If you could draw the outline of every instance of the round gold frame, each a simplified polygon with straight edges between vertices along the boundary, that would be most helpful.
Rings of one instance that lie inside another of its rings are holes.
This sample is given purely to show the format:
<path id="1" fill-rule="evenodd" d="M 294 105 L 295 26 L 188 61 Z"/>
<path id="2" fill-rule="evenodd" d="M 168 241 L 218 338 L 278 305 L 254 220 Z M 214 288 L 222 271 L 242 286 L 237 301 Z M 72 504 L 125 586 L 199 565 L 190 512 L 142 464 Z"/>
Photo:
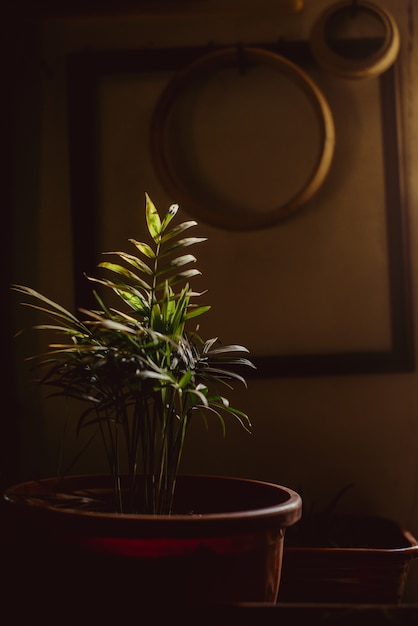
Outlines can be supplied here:
<path id="1" fill-rule="evenodd" d="M 397 25 L 392 15 L 385 9 L 365 0 L 357 0 L 354 10 L 370 14 L 377 18 L 384 27 L 385 34 L 382 45 L 375 53 L 356 59 L 345 57 L 332 51 L 326 41 L 326 29 L 330 19 L 334 17 L 337 13 L 353 6 L 353 0 L 344 0 L 328 7 L 319 16 L 312 28 L 310 39 L 312 53 L 320 66 L 327 71 L 340 77 L 358 79 L 376 77 L 388 69 L 396 60 L 400 47 L 400 37 Z"/>
<path id="2" fill-rule="evenodd" d="M 296 65 L 280 55 L 260 48 L 248 47 L 240 50 L 235 47 L 227 47 L 206 54 L 175 75 L 163 91 L 155 107 L 151 122 L 150 135 L 150 151 L 156 173 L 167 193 L 187 211 L 192 215 L 211 225 L 231 230 L 248 230 L 268 227 L 283 219 L 298 209 L 311 199 L 321 186 L 327 175 L 333 158 L 335 139 L 334 124 L 332 114 L 326 99 L 312 79 Z M 195 191 L 188 189 L 184 181 L 176 175 L 175 164 L 169 156 L 169 118 L 170 112 L 179 98 L 193 83 L 207 73 L 226 66 L 239 67 L 243 60 L 249 64 L 262 64 L 278 69 L 300 87 L 307 97 L 314 110 L 320 130 L 321 142 L 318 158 L 313 172 L 300 190 L 291 198 L 283 204 L 260 214 L 244 213 L 239 219 L 224 205 L 219 213 L 215 213 L 207 203 L 207 199 Z"/>

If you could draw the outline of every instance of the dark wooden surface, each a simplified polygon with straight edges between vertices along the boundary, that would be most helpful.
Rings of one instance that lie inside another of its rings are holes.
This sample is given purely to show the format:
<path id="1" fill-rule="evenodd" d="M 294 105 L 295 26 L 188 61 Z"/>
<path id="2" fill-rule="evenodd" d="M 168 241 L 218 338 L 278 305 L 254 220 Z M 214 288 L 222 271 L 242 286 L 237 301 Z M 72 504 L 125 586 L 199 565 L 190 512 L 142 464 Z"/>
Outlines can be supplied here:
<path id="1" fill-rule="evenodd" d="M 285 603 L 255 603 L 217 606 L 200 606 L 195 604 L 192 596 L 186 603 L 167 602 L 167 590 L 163 587 L 156 592 L 157 600 L 147 603 L 139 600 L 140 589 L 136 595 L 134 583 L 127 588 L 119 584 L 121 572 L 111 570 L 108 588 L 114 589 L 114 593 L 103 593 L 94 585 L 95 581 L 83 579 L 83 561 L 75 559 L 67 569 L 61 568 L 59 555 L 40 554 L 36 548 L 29 552 L 13 539 L 14 531 L 4 505 L 0 503 L 0 559 L 2 575 L 0 581 L 0 626 L 25 626 L 31 624 L 39 624 L 43 626 L 93 626 L 107 624 L 114 626 L 137 624 L 153 626 L 179 624 L 183 626 L 276 626 L 316 625 L 337 626 L 416 626 L 418 622 L 418 605 L 370 604 L 333 604 L 289 602 Z"/>

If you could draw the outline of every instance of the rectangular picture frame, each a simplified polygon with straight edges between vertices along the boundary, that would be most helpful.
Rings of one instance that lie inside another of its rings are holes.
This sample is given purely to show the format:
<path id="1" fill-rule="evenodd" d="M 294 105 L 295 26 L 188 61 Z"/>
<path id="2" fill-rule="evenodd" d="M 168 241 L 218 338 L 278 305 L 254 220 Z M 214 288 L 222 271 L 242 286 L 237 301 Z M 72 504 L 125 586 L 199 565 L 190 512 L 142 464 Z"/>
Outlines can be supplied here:
<path id="1" fill-rule="evenodd" d="M 384 203 L 382 218 L 386 223 L 391 345 L 382 349 L 336 352 L 259 355 L 252 358 L 257 368 L 252 375 L 261 378 L 385 373 L 414 371 L 415 365 L 409 248 L 407 195 L 405 190 L 402 141 L 403 137 L 399 101 L 398 68 L 395 64 L 379 77 L 384 178 Z M 98 118 L 100 81 L 110 75 L 129 75 L 151 72 L 177 72 L 196 59 L 212 50 L 211 46 L 151 48 L 128 50 L 85 51 L 71 54 L 67 61 L 68 118 L 69 140 L 71 205 L 73 229 L 75 300 L 77 306 L 91 304 L 91 294 L 84 278 L 84 273 L 94 273 L 100 253 L 98 237 L 100 218 L 99 131 Z M 308 42 L 293 42 L 259 43 L 250 45 L 270 50 L 286 56 L 303 67 L 313 63 Z"/>

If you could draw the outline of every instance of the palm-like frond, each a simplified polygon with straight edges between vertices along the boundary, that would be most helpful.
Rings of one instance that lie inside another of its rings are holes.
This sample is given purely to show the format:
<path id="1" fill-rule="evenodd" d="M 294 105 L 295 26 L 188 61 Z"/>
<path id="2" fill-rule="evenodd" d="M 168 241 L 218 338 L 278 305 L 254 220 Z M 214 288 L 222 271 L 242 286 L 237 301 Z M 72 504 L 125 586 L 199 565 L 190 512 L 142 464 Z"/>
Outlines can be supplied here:
<path id="1" fill-rule="evenodd" d="M 155 495 L 148 501 L 146 494 L 131 509 L 155 513 L 169 512 L 189 420 L 197 412 L 206 420 L 207 415 L 216 415 L 225 431 L 225 416 L 235 418 L 247 431 L 252 428 L 247 414 L 231 406 L 227 398 L 219 392 L 219 388 L 230 389 L 235 381 L 246 385 L 242 367 L 253 367 L 246 348 L 238 344 L 222 345 L 216 337 L 205 341 L 196 333 L 188 330 L 187 325 L 190 320 L 207 312 L 211 306 L 196 304 L 195 299 L 206 293 L 192 290 L 188 281 L 201 273 L 197 267 L 188 267 L 197 263 L 196 257 L 184 250 L 206 240 L 201 237 L 184 237 L 183 233 L 198 223 L 191 220 L 173 226 L 172 222 L 178 210 L 178 205 L 172 205 L 164 217 L 160 217 L 147 193 L 145 210 L 150 242 L 129 239 L 137 254 L 121 251 L 106 253 L 115 257 L 114 261 L 103 261 L 98 265 L 107 275 L 103 277 L 87 277 L 98 289 L 93 291 L 97 306 L 95 310 L 81 309 L 79 317 L 30 287 L 15 284 L 12 288 L 25 296 L 24 304 L 50 319 L 50 323 L 39 324 L 35 328 L 58 334 L 63 341 L 50 344 L 47 351 L 38 357 L 39 381 L 53 389 L 52 394 L 82 401 L 85 405 L 78 418 L 76 431 L 92 426 L 99 430 L 115 484 L 120 484 L 120 441 L 124 439 L 132 497 L 137 491 L 137 475 L 141 472 L 161 490 L 144 490 Z M 120 306 L 107 305 L 105 295 L 111 292 L 119 297 Z M 120 504 L 124 500 L 119 493 L 116 499 Z"/>

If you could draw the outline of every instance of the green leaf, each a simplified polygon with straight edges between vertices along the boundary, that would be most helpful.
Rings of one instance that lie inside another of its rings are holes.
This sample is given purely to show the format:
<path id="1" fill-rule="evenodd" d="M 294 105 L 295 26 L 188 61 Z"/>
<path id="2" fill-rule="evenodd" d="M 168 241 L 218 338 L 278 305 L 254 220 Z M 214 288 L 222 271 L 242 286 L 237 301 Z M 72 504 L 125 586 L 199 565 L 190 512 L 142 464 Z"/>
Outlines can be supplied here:
<path id="1" fill-rule="evenodd" d="M 191 370 L 189 368 L 183 375 L 180 379 L 178 384 L 181 389 L 185 388 L 188 383 L 189 383 L 191 379 L 193 374 Z M 207 402 L 205 397 L 204 401 L 205 405 Z M 200 395 L 204 397 L 202 393 Z"/>
<path id="2" fill-rule="evenodd" d="M 228 408 L 228 413 L 233 415 L 239 421 L 241 425 L 245 430 L 251 434 L 252 430 L 252 425 L 250 420 L 247 414 L 235 408 L 231 407 Z"/>
<path id="3" fill-rule="evenodd" d="M 218 337 L 214 337 L 206 341 L 203 347 L 202 352 L 204 354 L 208 353 L 211 349 L 214 344 L 219 341 Z"/>
<path id="4" fill-rule="evenodd" d="M 155 254 L 152 248 L 147 244 L 143 242 L 140 242 L 132 238 L 128 240 L 128 241 L 134 244 L 137 249 L 146 256 L 151 259 L 155 259 Z"/>
<path id="5" fill-rule="evenodd" d="M 204 421 L 207 428 L 208 426 L 206 416 L 208 412 L 216 415 L 220 423 L 222 430 L 222 436 L 225 437 L 226 435 L 226 425 L 221 412 L 215 409 L 215 405 L 212 403 L 210 403 L 205 406 L 201 405 L 196 407 L 200 413 Z"/>
<path id="6" fill-rule="evenodd" d="M 172 330 L 176 335 L 183 332 L 185 319 L 189 303 L 188 286 L 187 284 L 182 291 L 178 299 L 177 303 L 173 309 L 173 313 L 171 322 L 172 324 Z"/>
<path id="7" fill-rule="evenodd" d="M 185 317 L 186 320 L 192 319 L 205 313 L 211 309 L 211 305 L 206 305 L 208 306 L 203 306 L 189 309 Z"/>
<path id="8" fill-rule="evenodd" d="M 247 385 L 245 378 L 241 375 L 231 369 L 229 369 L 218 367 L 214 367 L 210 366 L 207 366 L 202 374 L 205 378 L 208 377 L 219 382 L 222 382 L 227 385 L 226 381 L 233 379 L 240 382 L 245 386 Z M 229 364 L 233 366 L 233 363 Z"/>
<path id="9" fill-rule="evenodd" d="M 148 275 L 152 275 L 153 273 L 152 269 L 145 263 L 140 259 L 132 254 L 121 252 L 107 252 L 106 255 L 116 255 L 120 258 L 128 263 L 137 269 L 138 269 Z M 107 262 L 99 263 L 99 267 L 107 267 L 103 263 Z"/>
<path id="10" fill-rule="evenodd" d="M 181 267 L 190 263 L 196 262 L 196 256 L 189 254 L 188 255 L 184 255 L 173 259 L 165 265 L 158 271 L 157 271 L 156 275 L 159 276 L 172 270 L 176 268 Z"/>
<path id="11" fill-rule="evenodd" d="M 131 289 L 115 289 L 115 291 L 123 301 L 127 303 L 129 307 L 138 312 L 147 313 L 149 309 L 148 301 L 139 292 L 133 293 Z"/>
<path id="12" fill-rule="evenodd" d="M 162 225 L 161 232 L 165 231 L 169 224 L 177 213 L 179 208 L 179 204 L 172 204 L 169 208 L 168 212 L 167 213 L 163 219 Z"/>
<path id="13" fill-rule="evenodd" d="M 188 279 L 194 276 L 201 275 L 201 272 L 197 269 L 191 269 L 180 273 L 168 278 L 167 280 L 170 286 L 172 286 L 180 282 Z M 163 286 L 165 281 L 158 284 L 156 289 L 161 289 Z"/>
<path id="14" fill-rule="evenodd" d="M 220 345 L 214 348 L 209 348 L 209 350 L 204 347 L 203 351 L 207 353 L 210 349 L 210 355 L 228 354 L 240 352 L 238 353 L 249 353 L 249 350 L 245 347 L 241 345 L 235 344 L 231 345 Z"/>
<path id="15" fill-rule="evenodd" d="M 164 243 L 174 238 L 189 228 L 197 225 L 197 221 L 188 221 L 180 224 L 172 229 L 172 230 L 165 232 L 161 239 L 161 242 Z"/>
<path id="16" fill-rule="evenodd" d="M 47 297 L 31 288 L 22 285 L 14 284 L 11 288 L 16 291 L 28 295 L 33 298 L 53 307 L 57 313 L 60 313 L 63 317 L 73 321 L 75 324 L 79 324 L 79 321 L 73 314 L 63 307 Z M 34 308 L 40 308 L 35 305 L 28 304 L 28 306 L 32 306 Z M 47 311 L 46 309 L 43 310 Z"/>
<path id="17" fill-rule="evenodd" d="M 133 282 L 141 285 L 147 289 L 149 289 L 149 285 L 141 278 L 138 275 L 121 265 L 108 262 L 102 262 L 99 266 L 115 273 L 119 275 L 123 276 L 132 280 Z M 94 278 L 95 282 L 99 282 L 101 281 Z"/>
<path id="18" fill-rule="evenodd" d="M 175 242 L 172 246 L 165 248 L 159 255 L 160 259 L 172 254 L 175 251 L 180 248 L 183 248 L 203 242 L 207 240 L 207 238 L 190 237 L 188 238 L 184 238 Z"/>
<path id="19" fill-rule="evenodd" d="M 153 240 L 158 244 L 160 240 L 161 230 L 161 221 L 159 215 L 155 206 L 148 194 L 146 192 L 146 220 L 148 229 L 151 236 Z"/>
<path id="20" fill-rule="evenodd" d="M 124 290 L 131 291 L 139 296 L 138 287 L 142 289 L 146 292 L 149 292 L 151 289 L 150 285 L 141 279 L 136 275 L 136 286 L 129 285 L 122 281 L 116 279 L 112 280 L 95 278 L 96 277 L 86 277 L 91 281 L 104 286 L 111 289 L 115 291 Z"/>

